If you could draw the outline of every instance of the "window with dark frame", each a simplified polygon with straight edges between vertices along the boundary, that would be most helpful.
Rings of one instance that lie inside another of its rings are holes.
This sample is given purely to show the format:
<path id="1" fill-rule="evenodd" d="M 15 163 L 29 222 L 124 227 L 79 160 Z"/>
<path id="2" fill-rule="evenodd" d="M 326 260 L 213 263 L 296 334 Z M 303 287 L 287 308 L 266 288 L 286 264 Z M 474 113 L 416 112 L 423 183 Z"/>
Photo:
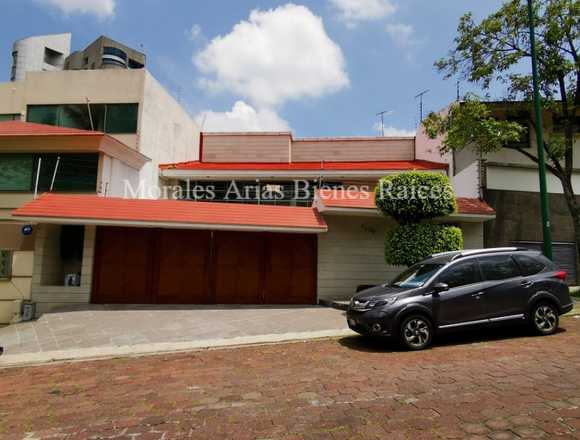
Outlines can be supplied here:
<path id="1" fill-rule="evenodd" d="M 513 278 L 521 275 L 518 267 L 510 255 L 494 255 L 496 256 L 483 257 L 479 259 L 480 266 L 484 279 L 488 281 L 495 281 Z"/>
<path id="2" fill-rule="evenodd" d="M 0 280 L 6 280 L 11 278 L 12 266 L 12 251 L 8 250 L 0 250 Z"/>
<path id="3" fill-rule="evenodd" d="M 459 287 L 480 282 L 480 277 L 476 261 L 467 261 L 465 262 L 457 263 L 442 273 L 439 277 L 438 282 L 445 283 L 451 288 Z"/>

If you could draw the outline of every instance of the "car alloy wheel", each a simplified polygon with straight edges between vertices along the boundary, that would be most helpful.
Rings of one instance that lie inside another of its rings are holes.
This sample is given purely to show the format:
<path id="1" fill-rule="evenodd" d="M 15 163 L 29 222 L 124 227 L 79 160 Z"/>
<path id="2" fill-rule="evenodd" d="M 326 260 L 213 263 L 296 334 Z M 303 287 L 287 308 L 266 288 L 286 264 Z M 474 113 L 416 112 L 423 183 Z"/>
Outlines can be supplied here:
<path id="1" fill-rule="evenodd" d="M 430 322 L 425 318 L 421 316 L 411 316 L 404 321 L 401 328 L 401 334 L 402 340 L 406 347 L 413 350 L 419 350 L 425 348 L 430 344 L 432 336 L 432 330 Z"/>
<path id="2" fill-rule="evenodd" d="M 551 334 L 557 329 L 558 325 L 558 315 L 555 309 L 551 304 L 546 303 L 542 303 L 537 305 L 534 309 L 532 318 L 534 326 L 537 331 L 542 334 Z"/>

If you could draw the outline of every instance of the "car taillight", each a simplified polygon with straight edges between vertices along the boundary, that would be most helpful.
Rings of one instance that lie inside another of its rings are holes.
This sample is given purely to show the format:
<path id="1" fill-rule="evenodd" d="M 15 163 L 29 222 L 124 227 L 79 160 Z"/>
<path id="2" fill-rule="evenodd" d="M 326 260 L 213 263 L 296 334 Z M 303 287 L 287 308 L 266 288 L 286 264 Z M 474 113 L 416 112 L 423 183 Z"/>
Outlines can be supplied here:
<path id="1" fill-rule="evenodd" d="M 560 271 L 555 272 L 554 277 L 559 279 L 563 281 L 565 281 L 567 276 L 567 272 L 562 270 Z"/>

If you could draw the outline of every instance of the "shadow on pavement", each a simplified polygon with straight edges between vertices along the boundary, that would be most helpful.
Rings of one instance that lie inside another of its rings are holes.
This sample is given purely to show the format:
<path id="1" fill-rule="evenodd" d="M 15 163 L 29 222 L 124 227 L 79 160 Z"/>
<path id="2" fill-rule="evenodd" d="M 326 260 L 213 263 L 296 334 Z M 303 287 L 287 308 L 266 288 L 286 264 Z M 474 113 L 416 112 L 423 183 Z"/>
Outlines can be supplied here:
<path id="1" fill-rule="evenodd" d="M 526 326 L 515 326 L 511 327 L 481 329 L 455 333 L 437 335 L 433 343 L 433 347 L 439 347 L 470 344 L 514 339 L 522 337 L 532 337 L 536 336 Z M 339 339 L 339 343 L 346 348 L 363 352 L 402 352 L 407 351 L 393 338 L 378 338 L 359 336 L 350 336 Z M 566 332 L 565 328 L 560 327 L 555 334 L 560 334 Z"/>

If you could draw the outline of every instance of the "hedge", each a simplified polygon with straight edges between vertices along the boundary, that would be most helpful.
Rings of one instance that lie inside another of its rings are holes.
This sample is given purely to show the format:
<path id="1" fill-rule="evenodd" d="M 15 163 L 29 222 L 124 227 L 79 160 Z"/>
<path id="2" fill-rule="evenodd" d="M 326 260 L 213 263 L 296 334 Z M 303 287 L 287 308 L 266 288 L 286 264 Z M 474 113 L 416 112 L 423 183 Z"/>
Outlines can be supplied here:
<path id="1" fill-rule="evenodd" d="M 387 264 L 410 266 L 422 260 L 428 256 L 435 253 L 463 249 L 463 234 L 459 227 L 441 224 L 425 223 L 420 223 L 416 224 L 407 224 L 399 225 L 387 232 L 385 243 L 385 257 Z"/>
<path id="2" fill-rule="evenodd" d="M 441 217 L 453 213 L 458 209 L 452 186 L 447 176 L 441 173 L 425 172 L 406 172 L 381 178 L 375 192 L 375 202 L 378 209 L 386 215 L 393 217 L 398 222 L 404 224 L 437 217 Z"/>

